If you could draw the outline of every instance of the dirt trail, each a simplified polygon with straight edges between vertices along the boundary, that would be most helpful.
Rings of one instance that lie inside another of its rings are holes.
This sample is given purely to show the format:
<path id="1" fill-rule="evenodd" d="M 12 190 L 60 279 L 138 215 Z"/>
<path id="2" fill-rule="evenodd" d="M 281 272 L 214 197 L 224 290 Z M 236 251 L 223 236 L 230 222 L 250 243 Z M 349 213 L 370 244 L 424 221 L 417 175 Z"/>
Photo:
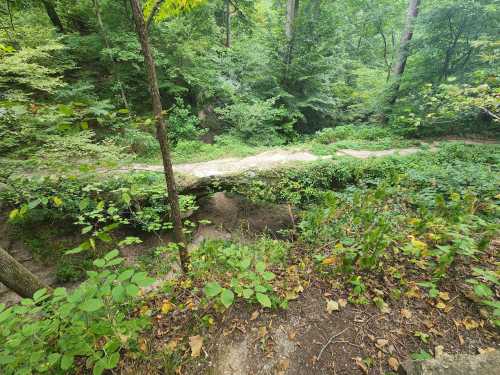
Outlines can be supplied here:
<path id="1" fill-rule="evenodd" d="M 268 151 L 255 155 L 243 158 L 227 158 L 203 162 L 180 164 L 174 165 L 174 172 L 182 174 L 189 175 L 200 178 L 229 175 L 243 172 L 251 170 L 261 171 L 275 168 L 279 166 L 301 162 L 308 162 L 331 159 L 334 156 L 321 156 L 315 155 L 307 151 L 284 150 L 278 150 Z M 372 157 L 380 157 L 392 155 L 411 155 L 422 150 L 418 148 L 407 148 L 405 149 L 394 149 L 378 151 L 358 150 L 345 149 L 337 151 L 336 156 L 341 157 L 347 156 L 362 159 L 366 159 Z M 164 168 L 160 165 L 133 164 L 119 169 L 120 172 L 137 171 L 143 171 L 162 172 Z"/>

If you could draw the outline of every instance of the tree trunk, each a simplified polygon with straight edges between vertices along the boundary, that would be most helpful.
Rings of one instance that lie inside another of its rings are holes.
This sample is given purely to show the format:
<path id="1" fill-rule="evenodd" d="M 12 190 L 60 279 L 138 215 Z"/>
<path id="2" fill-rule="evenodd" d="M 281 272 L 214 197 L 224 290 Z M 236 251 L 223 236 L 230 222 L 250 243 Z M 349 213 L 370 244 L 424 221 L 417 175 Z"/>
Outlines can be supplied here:
<path id="1" fill-rule="evenodd" d="M 225 17 L 226 35 L 225 46 L 230 49 L 232 41 L 231 28 L 231 5 L 230 0 L 225 0 Z"/>
<path id="2" fill-rule="evenodd" d="M 50 19 L 52 23 L 60 33 L 64 33 L 64 28 L 60 19 L 51 0 L 42 0 L 42 2 L 46 10 L 47 14 Z"/>
<path id="3" fill-rule="evenodd" d="M 100 5 L 99 0 L 94 0 L 94 7 L 99 28 L 101 32 L 105 45 L 108 50 L 111 49 L 111 44 L 107 35 L 101 15 L 100 9 Z M 128 101 L 126 95 L 124 88 L 119 76 L 118 71 L 116 67 L 116 62 L 112 56 L 111 58 L 112 72 L 116 79 L 119 87 L 123 103 L 126 109 L 129 109 Z"/>
<path id="4" fill-rule="evenodd" d="M 31 298 L 36 291 L 43 288 L 49 288 L 26 268 L 11 256 L 7 251 L 0 247 L 0 282 L 15 292 L 22 297 Z"/>
<path id="5" fill-rule="evenodd" d="M 138 0 L 130 0 L 130 2 L 138 36 L 141 46 L 148 77 L 149 88 L 153 105 L 153 111 L 156 121 L 156 133 L 162 156 L 163 165 L 171 214 L 171 219 L 174 226 L 174 239 L 179 247 L 179 253 L 182 270 L 186 273 L 188 264 L 188 256 L 180 211 L 179 202 L 169 148 L 169 142 L 166 130 L 165 121 L 163 115 L 155 64 L 151 50 L 149 41 L 147 28 L 145 26 L 144 17 Z"/>
<path id="6" fill-rule="evenodd" d="M 285 59 L 285 82 L 288 78 L 289 67 L 292 61 L 293 50 L 293 46 L 295 33 L 295 25 L 296 17 L 298 13 L 299 5 L 299 0 L 287 0 L 287 4 L 285 26 L 285 34 L 287 41 L 287 47 Z"/>
<path id="7" fill-rule="evenodd" d="M 392 84 L 390 90 L 389 103 L 394 104 L 397 98 L 400 86 L 401 78 L 405 70 L 407 59 L 409 55 L 409 45 L 413 35 L 414 25 L 419 12 L 420 0 L 409 0 L 404 32 L 401 38 L 399 49 L 396 55 L 396 59 L 392 71 Z"/>

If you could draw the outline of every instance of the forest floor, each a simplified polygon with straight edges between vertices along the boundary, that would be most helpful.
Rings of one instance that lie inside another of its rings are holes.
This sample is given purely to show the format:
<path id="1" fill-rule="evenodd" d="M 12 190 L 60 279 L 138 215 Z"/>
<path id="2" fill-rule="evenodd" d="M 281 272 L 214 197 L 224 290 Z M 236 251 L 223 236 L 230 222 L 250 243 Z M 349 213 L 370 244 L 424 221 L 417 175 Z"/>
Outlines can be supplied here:
<path id="1" fill-rule="evenodd" d="M 139 311 L 154 311 L 152 330 L 145 334 L 141 346 L 142 358 L 127 356 L 115 373 L 128 374 L 241 375 L 366 374 L 397 374 L 399 364 L 413 356 L 439 355 L 443 353 L 459 353 L 474 354 L 500 350 L 498 331 L 486 323 L 476 305 L 462 290 L 462 264 L 457 263 L 440 289 L 441 302 L 437 303 L 427 298 L 423 289 L 416 286 L 383 311 L 372 304 L 368 305 L 348 303 L 348 293 L 342 286 L 322 279 L 313 269 L 311 264 L 303 264 L 302 249 L 292 249 L 285 280 L 298 280 L 296 298 L 291 298 L 287 310 L 268 310 L 240 302 L 224 313 L 212 307 L 196 308 L 196 295 L 181 291 L 176 304 L 180 308 L 167 314 L 161 314 L 165 296 L 160 290 L 157 296 L 147 297 Z M 292 228 L 296 223 L 288 205 L 254 204 L 243 198 L 217 193 L 199 202 L 200 208 L 190 220 L 209 220 L 210 224 L 199 226 L 193 235 L 192 248 L 207 240 L 221 239 L 244 243 L 264 234 L 277 238 L 281 230 Z M 375 150 L 338 149 L 332 155 L 318 155 L 312 151 L 293 149 L 274 149 L 243 158 L 227 158 L 195 163 L 175 164 L 175 172 L 201 178 L 277 168 L 289 164 L 347 157 L 362 159 L 395 155 L 411 155 L 424 150 L 438 151 L 439 143 L 430 142 L 421 147 Z M 34 272 L 49 282 L 53 281 L 53 268 L 42 266 L 24 249 L 20 240 L 3 245 Z M 138 263 L 144 250 L 169 241 L 168 236 L 160 237 L 150 236 L 142 245 L 128 248 L 123 255 L 131 263 Z M 388 296 L 394 287 L 388 279 L 367 276 L 370 287 Z M 132 164 L 119 167 L 118 172 L 142 171 L 162 172 L 162 165 Z M 494 264 L 500 251 L 500 241 L 495 239 L 484 255 L 484 262 Z M 199 355 L 192 356 L 192 339 L 203 341 Z M 0 224 L 0 240 L 7 237 Z M 479 144 L 483 142 L 458 140 L 466 143 Z M 207 318 L 212 323 L 201 329 Z M 0 299 L 10 298 L 0 292 Z"/>

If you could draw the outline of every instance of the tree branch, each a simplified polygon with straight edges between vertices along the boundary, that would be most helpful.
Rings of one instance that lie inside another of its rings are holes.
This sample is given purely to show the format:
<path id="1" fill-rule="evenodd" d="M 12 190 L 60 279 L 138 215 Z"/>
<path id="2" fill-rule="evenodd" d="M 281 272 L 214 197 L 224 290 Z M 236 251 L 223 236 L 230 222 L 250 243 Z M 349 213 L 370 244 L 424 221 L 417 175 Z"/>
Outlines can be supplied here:
<path id="1" fill-rule="evenodd" d="M 148 29 L 153 20 L 160 8 L 164 0 L 157 0 L 151 11 L 151 12 L 146 21 L 146 28 Z"/>

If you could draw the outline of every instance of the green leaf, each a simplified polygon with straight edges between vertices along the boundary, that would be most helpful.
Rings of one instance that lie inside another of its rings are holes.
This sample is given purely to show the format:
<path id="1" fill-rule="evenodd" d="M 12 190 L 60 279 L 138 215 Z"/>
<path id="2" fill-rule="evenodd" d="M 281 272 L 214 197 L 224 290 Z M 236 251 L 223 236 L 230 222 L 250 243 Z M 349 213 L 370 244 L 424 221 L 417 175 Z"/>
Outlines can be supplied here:
<path id="1" fill-rule="evenodd" d="M 105 366 L 103 366 L 107 369 L 111 369 L 117 366 L 118 362 L 119 362 L 120 356 L 119 352 L 115 352 L 108 357 L 106 357 Z"/>
<path id="2" fill-rule="evenodd" d="M 416 353 L 412 353 L 411 356 L 412 359 L 418 361 L 422 361 L 434 358 L 432 356 L 432 355 L 425 351 L 426 350 L 421 349 L 420 352 Z"/>
<path id="3" fill-rule="evenodd" d="M 133 269 L 129 269 L 124 271 L 117 277 L 117 281 L 124 281 L 129 279 L 135 272 Z"/>
<path id="4" fill-rule="evenodd" d="M 139 287 L 134 284 L 128 284 L 126 288 L 126 294 L 132 297 L 134 297 L 138 295 L 140 290 Z"/>
<path id="5" fill-rule="evenodd" d="M 247 299 L 248 299 L 253 295 L 254 291 L 251 289 L 243 289 L 243 292 L 242 293 L 244 298 Z"/>
<path id="6" fill-rule="evenodd" d="M 265 271 L 266 267 L 265 263 L 261 261 L 257 262 L 255 267 L 257 272 L 259 273 L 263 273 Z"/>
<path id="7" fill-rule="evenodd" d="M 104 267 L 106 263 L 104 259 L 95 259 L 93 263 L 96 267 L 100 268 Z"/>
<path id="8" fill-rule="evenodd" d="M 220 298 L 221 303 L 227 308 L 232 305 L 232 304 L 234 300 L 234 294 L 231 290 L 224 288 L 221 293 Z"/>
<path id="9" fill-rule="evenodd" d="M 138 285 L 140 287 L 146 287 L 154 283 L 155 279 L 148 276 L 146 272 L 138 272 L 132 277 L 131 282 Z"/>
<path id="10" fill-rule="evenodd" d="M 61 354 L 59 353 L 51 353 L 47 358 L 47 360 L 51 366 L 55 364 L 61 358 Z"/>
<path id="11" fill-rule="evenodd" d="M 29 209 L 33 209 L 40 205 L 41 204 L 41 200 L 40 199 L 36 199 L 28 203 L 28 207 Z"/>
<path id="12" fill-rule="evenodd" d="M 267 281 L 270 281 L 274 279 L 275 278 L 275 274 L 271 272 L 267 271 L 262 273 L 262 278 Z"/>
<path id="13" fill-rule="evenodd" d="M 83 228 L 82 227 L 81 233 L 84 234 L 88 233 L 89 232 L 94 228 L 92 227 L 94 226 L 90 225 L 88 226 L 87 226 Z"/>
<path id="14" fill-rule="evenodd" d="M 103 232 L 98 232 L 97 235 L 98 238 L 104 242 L 111 242 L 112 240 L 111 236 L 107 233 Z"/>
<path id="15" fill-rule="evenodd" d="M 86 300 L 81 304 L 79 306 L 80 309 L 86 312 L 94 312 L 98 310 L 103 307 L 103 304 L 101 300 L 96 298 L 93 298 Z"/>
<path id="16" fill-rule="evenodd" d="M 259 303 L 264 307 L 266 307 L 270 308 L 272 305 L 270 298 L 265 294 L 256 292 L 256 298 Z"/>
<path id="17" fill-rule="evenodd" d="M 47 291 L 46 287 L 41 289 L 36 291 L 33 295 L 33 300 L 37 302 L 38 301 L 44 296 L 46 295 Z"/>
<path id="18" fill-rule="evenodd" d="M 474 286 L 474 291 L 477 296 L 482 297 L 488 298 L 492 296 L 493 296 L 493 292 L 487 285 L 483 284 L 478 284 Z"/>
<path id="19" fill-rule="evenodd" d="M 73 366 L 74 356 L 67 353 L 65 353 L 62 358 L 61 360 L 61 364 L 60 365 L 62 370 L 68 370 Z"/>
<path id="20" fill-rule="evenodd" d="M 251 258 L 246 258 L 239 262 L 239 268 L 242 270 L 246 270 L 250 267 L 251 263 Z"/>
<path id="21" fill-rule="evenodd" d="M 117 302 L 121 302 L 124 300 L 125 294 L 125 289 L 123 286 L 119 285 L 115 287 L 114 287 L 111 294 L 114 301 Z"/>
<path id="22" fill-rule="evenodd" d="M 118 256 L 119 255 L 119 251 L 115 249 L 107 253 L 104 257 L 105 260 L 108 261 L 109 261 L 114 258 Z"/>
<path id="23" fill-rule="evenodd" d="M 203 289 L 205 294 L 208 296 L 206 297 L 212 298 L 216 296 L 221 293 L 223 288 L 221 287 L 219 283 L 215 282 L 208 282 Z"/>

